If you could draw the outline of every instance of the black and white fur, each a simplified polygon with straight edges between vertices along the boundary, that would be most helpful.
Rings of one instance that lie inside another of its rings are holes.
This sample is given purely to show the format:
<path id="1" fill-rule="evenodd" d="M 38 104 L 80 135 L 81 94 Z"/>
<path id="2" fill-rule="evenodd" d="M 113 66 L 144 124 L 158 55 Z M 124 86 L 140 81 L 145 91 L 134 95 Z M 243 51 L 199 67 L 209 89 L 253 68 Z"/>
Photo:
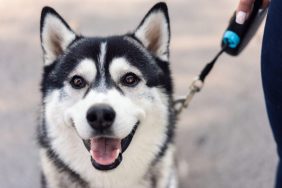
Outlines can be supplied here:
<path id="1" fill-rule="evenodd" d="M 54 9 L 47 7 L 43 8 L 41 18 L 41 43 L 44 55 L 44 71 L 41 85 L 42 97 L 42 106 L 41 123 L 38 129 L 38 135 L 40 146 L 40 153 L 42 168 L 42 187 L 49 188 L 177 188 L 177 182 L 174 155 L 174 146 L 173 141 L 175 122 L 175 115 L 172 109 L 172 100 L 173 88 L 169 64 L 169 52 L 170 30 L 168 13 L 166 3 L 158 3 L 150 10 L 134 32 L 123 35 L 104 37 L 84 37 L 75 33 Z M 112 107 L 116 113 L 116 117 L 110 131 L 112 137 L 125 138 L 133 129 L 137 122 L 138 127 L 126 151 L 122 154 L 123 160 L 116 168 L 105 171 L 97 169 L 91 163 L 89 152 L 82 141 L 92 138 L 96 133 L 87 122 L 86 117 L 87 110 L 92 106 L 100 103 L 104 103 Z M 121 84 L 121 77 L 130 72 L 138 76 L 140 80 L 136 86 L 130 87 Z M 75 74 L 83 77 L 87 83 L 86 88 L 76 89 L 70 85 L 70 81 Z"/>

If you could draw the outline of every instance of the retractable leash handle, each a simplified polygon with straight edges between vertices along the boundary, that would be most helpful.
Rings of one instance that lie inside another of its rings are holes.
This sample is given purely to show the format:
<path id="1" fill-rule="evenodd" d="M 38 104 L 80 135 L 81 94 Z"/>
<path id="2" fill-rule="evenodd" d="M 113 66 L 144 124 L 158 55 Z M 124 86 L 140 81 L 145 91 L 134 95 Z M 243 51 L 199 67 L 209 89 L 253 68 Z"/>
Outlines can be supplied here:
<path id="1" fill-rule="evenodd" d="M 227 44 L 228 44 L 227 49 L 226 47 L 225 52 L 233 56 L 237 56 L 248 44 L 252 38 L 255 34 L 266 15 L 268 9 L 267 8 L 263 9 L 261 8 L 263 3 L 263 0 L 256 0 L 254 3 L 253 9 L 247 20 L 246 20 L 244 24 L 238 24 L 236 21 L 236 12 L 235 12 L 230 21 L 228 27 L 224 33 L 221 45 L 223 47 Z"/>
<path id="2" fill-rule="evenodd" d="M 196 93 L 200 92 L 204 84 L 206 78 L 214 66 L 218 58 L 225 52 L 231 55 L 236 56 L 245 48 L 255 34 L 260 25 L 264 19 L 267 13 L 267 9 L 261 9 L 263 1 L 261 0 L 255 0 L 252 12 L 244 24 L 240 24 L 236 23 L 236 11 L 231 19 L 228 27 L 224 34 L 223 38 L 221 42 L 221 48 L 220 52 L 216 55 L 212 61 L 206 64 L 199 75 L 194 80 L 190 85 L 188 94 L 184 97 L 174 100 L 174 109 L 177 116 L 181 113 L 183 109 L 188 107 L 191 101 Z"/>

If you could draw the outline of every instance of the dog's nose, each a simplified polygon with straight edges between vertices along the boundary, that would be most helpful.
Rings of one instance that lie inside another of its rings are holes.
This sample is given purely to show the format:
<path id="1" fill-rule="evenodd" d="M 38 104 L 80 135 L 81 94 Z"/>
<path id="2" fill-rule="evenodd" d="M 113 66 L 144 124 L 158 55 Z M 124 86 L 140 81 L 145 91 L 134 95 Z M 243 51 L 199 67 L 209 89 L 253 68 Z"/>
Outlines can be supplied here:
<path id="1" fill-rule="evenodd" d="M 113 124 L 115 117 L 115 112 L 111 106 L 104 104 L 99 104 L 91 107 L 87 112 L 87 113 L 86 117 L 88 122 L 93 129 L 101 131 L 109 128 Z"/>

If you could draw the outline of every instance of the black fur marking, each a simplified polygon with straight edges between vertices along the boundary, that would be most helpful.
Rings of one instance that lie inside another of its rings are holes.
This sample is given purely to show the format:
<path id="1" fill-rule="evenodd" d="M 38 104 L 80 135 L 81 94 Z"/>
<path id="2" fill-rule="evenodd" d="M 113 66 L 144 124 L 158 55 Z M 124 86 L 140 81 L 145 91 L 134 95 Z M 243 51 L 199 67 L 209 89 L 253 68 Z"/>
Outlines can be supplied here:
<path id="1" fill-rule="evenodd" d="M 153 13 L 157 11 L 159 11 L 163 12 L 164 15 L 167 22 L 168 23 L 170 23 L 169 17 L 168 10 L 167 6 L 165 2 L 160 2 L 156 4 L 148 11 L 148 12 L 143 19 L 139 25 L 136 30 L 142 26 L 148 17 L 149 16 Z M 170 32 L 170 28 L 168 28 L 169 30 Z"/>
<path id="2" fill-rule="evenodd" d="M 162 145 L 158 154 L 156 158 L 153 160 L 152 165 L 155 165 L 165 154 L 170 144 L 172 144 L 174 142 L 175 132 L 175 125 L 177 120 L 175 114 L 174 109 L 173 111 L 172 104 L 173 104 L 172 99 L 170 99 L 169 112 L 169 121 L 167 125 L 166 135 L 166 139 Z"/>
<path id="3" fill-rule="evenodd" d="M 79 174 L 78 174 L 72 170 L 66 165 L 65 164 L 59 157 L 55 152 L 55 151 L 50 148 L 48 148 L 47 151 L 47 155 L 49 158 L 54 164 L 58 170 L 60 172 L 64 172 L 68 174 L 72 182 L 77 184 L 81 186 L 82 187 L 87 188 L 89 187 L 87 182 L 81 178 Z"/>
<path id="4" fill-rule="evenodd" d="M 151 174 L 151 179 L 150 177 L 151 184 L 151 188 L 156 188 L 157 186 L 157 179 L 155 175 L 153 174 Z"/>
<path id="5" fill-rule="evenodd" d="M 115 89 L 121 93 L 123 95 L 125 95 L 124 91 L 123 91 L 119 85 L 112 80 L 113 86 L 114 88 L 115 86 Z"/>
<path id="6" fill-rule="evenodd" d="M 66 27 L 71 31 L 72 31 L 72 30 L 68 24 L 66 22 L 53 8 L 47 6 L 43 8 L 41 13 L 40 28 L 40 32 L 41 34 L 44 26 L 45 18 L 48 14 L 51 14 L 57 17 L 65 26 Z"/>
<path id="7" fill-rule="evenodd" d="M 41 188 L 47 188 L 47 185 L 45 176 L 41 171 Z"/>
<path id="8" fill-rule="evenodd" d="M 88 93 L 90 92 L 91 88 L 92 87 L 88 87 L 85 93 L 84 94 L 83 98 L 85 98 Z"/>
<path id="9" fill-rule="evenodd" d="M 44 118 L 42 118 L 40 126 L 37 127 L 37 141 L 39 145 L 43 148 L 45 148 L 49 147 L 49 139 L 48 141 L 46 126 Z"/>
<path id="10" fill-rule="evenodd" d="M 89 140 L 83 140 L 83 143 L 87 150 L 88 151 L 90 151 L 91 147 L 91 141 Z"/>

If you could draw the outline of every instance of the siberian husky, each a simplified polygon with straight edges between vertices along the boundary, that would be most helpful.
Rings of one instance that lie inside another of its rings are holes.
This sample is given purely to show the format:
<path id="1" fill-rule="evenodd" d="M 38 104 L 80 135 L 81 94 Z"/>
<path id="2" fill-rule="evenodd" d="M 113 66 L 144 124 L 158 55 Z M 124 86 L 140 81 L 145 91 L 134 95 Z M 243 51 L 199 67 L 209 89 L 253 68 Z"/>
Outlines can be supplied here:
<path id="1" fill-rule="evenodd" d="M 174 145 L 175 113 L 173 109 L 173 87 L 169 64 L 169 53 L 170 29 L 168 11 L 165 3 L 158 3 L 149 11 L 136 29 L 132 32 L 126 34 L 107 37 L 87 37 L 76 34 L 58 13 L 50 7 L 43 8 L 41 16 L 40 31 L 41 42 L 44 58 L 44 68 L 41 86 L 42 96 L 42 106 L 41 122 L 38 129 L 38 135 L 40 146 L 40 155 L 42 167 L 42 188 L 177 188 L 177 176 L 175 168 Z"/>

